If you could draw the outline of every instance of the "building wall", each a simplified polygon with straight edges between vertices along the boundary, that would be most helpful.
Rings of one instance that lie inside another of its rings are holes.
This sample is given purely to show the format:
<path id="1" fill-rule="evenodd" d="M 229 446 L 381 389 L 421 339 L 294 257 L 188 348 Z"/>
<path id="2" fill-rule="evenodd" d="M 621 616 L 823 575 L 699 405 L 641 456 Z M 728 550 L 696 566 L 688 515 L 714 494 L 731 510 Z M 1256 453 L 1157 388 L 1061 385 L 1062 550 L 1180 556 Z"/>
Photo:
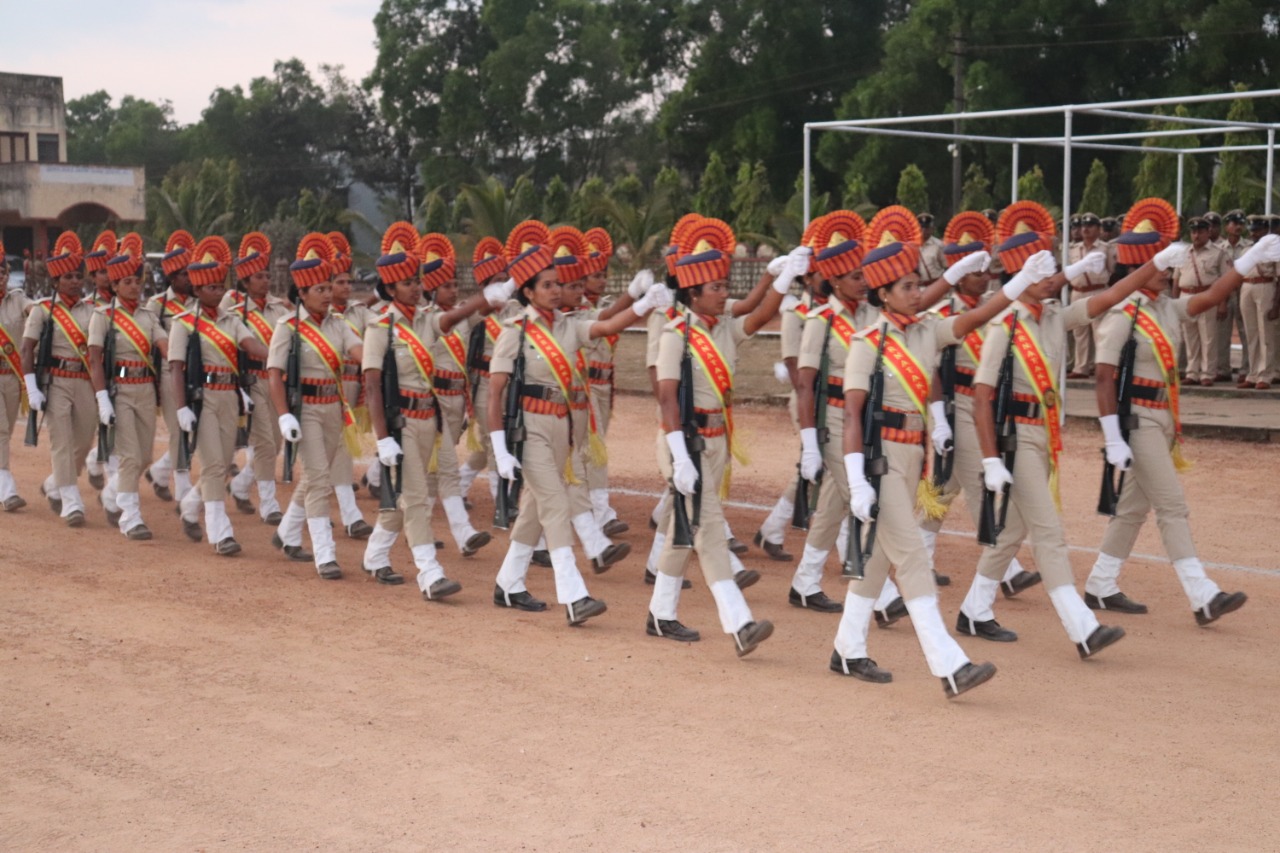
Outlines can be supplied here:
<path id="1" fill-rule="evenodd" d="M 13 149 L 4 143 L 9 140 L 4 134 L 23 134 L 26 138 L 26 159 L 47 162 L 66 162 L 66 112 L 61 78 L 8 73 L 0 73 L 0 163 L 11 162 Z M 56 141 L 56 151 L 51 147 L 41 148 L 42 139 L 52 143 Z"/>

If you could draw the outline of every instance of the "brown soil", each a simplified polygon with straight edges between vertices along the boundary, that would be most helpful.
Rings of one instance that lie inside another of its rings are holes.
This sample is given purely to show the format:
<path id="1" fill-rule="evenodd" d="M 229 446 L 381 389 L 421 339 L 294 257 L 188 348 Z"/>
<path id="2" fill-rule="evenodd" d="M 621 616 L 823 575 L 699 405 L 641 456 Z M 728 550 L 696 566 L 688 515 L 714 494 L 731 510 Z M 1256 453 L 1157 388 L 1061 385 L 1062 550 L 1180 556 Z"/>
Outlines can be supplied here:
<path id="1" fill-rule="evenodd" d="M 699 644 L 682 645 L 644 636 L 648 588 L 641 583 L 651 497 L 619 495 L 614 502 L 631 525 L 632 557 L 588 585 L 611 609 L 584 628 L 568 629 L 559 609 L 532 615 L 496 610 L 489 601 L 504 537 L 470 561 L 447 554 L 446 567 L 466 588 L 447 604 L 422 602 L 414 585 L 385 588 L 359 578 L 360 544 L 339 540 L 347 580 L 322 583 L 311 566 L 284 562 L 255 516 L 233 518 L 245 552 L 227 560 L 183 539 L 171 508 L 145 493 L 142 510 L 158 536 L 150 543 L 128 543 L 92 508 L 89 527 L 67 531 L 37 496 L 46 453 L 14 447 L 16 476 L 31 507 L 0 519 L 0 848 L 8 850 L 716 850 L 831 849 L 888 850 L 1275 850 L 1280 844 L 1275 812 L 1280 581 L 1274 556 L 1276 447 L 1196 441 L 1188 449 L 1199 465 L 1184 478 L 1204 559 L 1246 568 L 1211 570 L 1224 588 L 1247 590 L 1249 605 L 1208 629 L 1198 628 L 1167 562 L 1135 558 L 1126 569 L 1124 589 L 1152 607 L 1148 617 L 1109 617 L 1129 630 L 1126 640 L 1089 662 L 1080 662 L 1040 588 L 997 605 L 999 618 L 1022 635 L 1012 646 L 961 640 L 975 659 L 995 661 L 1001 671 L 990 684 L 951 703 L 928 672 L 908 623 L 871 635 L 872 653 L 896 678 L 884 687 L 839 678 L 826 670 L 838 617 L 796 610 L 785 603 L 792 565 L 769 562 L 754 548 L 745 561 L 765 576 L 747 595 L 758 617 L 774 620 L 777 634 L 749 658 L 737 660 L 700 576 L 683 599 L 680 617 L 705 635 Z M 756 461 L 734 479 L 736 501 L 770 504 L 794 472 L 796 445 L 783 409 L 755 408 L 740 416 Z M 1064 499 L 1073 564 L 1082 582 L 1104 525 L 1093 513 L 1099 467 L 1096 431 L 1069 428 Z M 611 443 L 616 486 L 654 491 L 652 401 L 622 398 Z M 979 551 L 970 534 L 942 537 L 938 567 L 956 581 L 941 592 L 944 618 L 953 619 Z M 749 539 L 763 513 L 736 507 L 729 516 L 739 538 Z M 553 599 L 550 572 L 532 569 L 532 592 Z M 1137 546 L 1142 554 L 1163 554 L 1152 523 Z M 478 484 L 475 519 L 489 518 L 491 502 Z M 968 516 L 956 510 L 947 529 L 966 532 Z M 397 567 L 413 574 L 403 543 L 394 553 Z"/>

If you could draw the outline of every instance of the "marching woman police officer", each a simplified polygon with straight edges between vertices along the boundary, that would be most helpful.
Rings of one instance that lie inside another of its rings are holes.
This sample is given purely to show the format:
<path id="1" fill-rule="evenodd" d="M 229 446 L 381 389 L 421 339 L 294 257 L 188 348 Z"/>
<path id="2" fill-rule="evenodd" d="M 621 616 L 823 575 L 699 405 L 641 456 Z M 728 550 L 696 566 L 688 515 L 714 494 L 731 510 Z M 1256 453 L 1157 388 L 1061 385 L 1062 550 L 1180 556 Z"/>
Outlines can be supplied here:
<path id="1" fill-rule="evenodd" d="M 491 311 L 482 321 L 473 326 L 467 348 L 469 377 L 472 384 L 474 431 L 482 449 L 473 453 L 460 467 L 460 492 L 465 496 L 478 473 L 488 468 L 489 493 L 495 500 L 500 479 L 495 468 L 488 421 L 489 367 L 493 349 L 502 328 L 502 322 L 518 313 L 519 304 L 512 301 Z M 506 262 L 501 241 L 493 237 L 483 237 L 477 244 L 473 253 L 472 276 L 476 285 L 481 290 L 505 275 Z"/>
<path id="2" fill-rule="evenodd" d="M 242 320 L 240 314 L 221 307 L 226 288 L 226 280 L 232 261 L 231 249 L 221 237 L 205 237 L 195 248 L 187 270 L 198 304 L 192 311 L 179 316 L 171 330 L 169 352 L 170 380 L 175 397 L 182 404 L 177 412 L 179 427 L 193 439 L 201 470 L 198 490 L 192 489 L 181 499 L 180 508 L 184 532 L 194 541 L 199 541 L 202 533 L 197 519 L 199 507 L 203 501 L 207 537 L 219 556 L 233 556 L 241 551 L 225 509 L 225 476 L 234 454 L 237 428 L 244 406 L 239 385 L 238 350 L 243 348 L 248 356 L 265 363 L 267 349 Z M 186 393 L 188 341 L 197 335 L 203 375 L 191 381 L 202 386 L 201 410 L 197 416 Z"/>
<path id="3" fill-rule="evenodd" d="M 7 262 L 0 260 L 0 509 L 10 513 L 26 506 L 26 502 L 18 493 L 15 481 L 10 470 L 9 449 L 13 432 L 18 428 L 18 419 L 26 401 L 26 391 L 21 377 L 23 373 L 20 350 L 23 328 L 30 302 L 21 288 L 8 289 L 9 271 Z M 5 257 L 3 242 L 0 240 L 0 259 Z"/>
<path id="4" fill-rule="evenodd" d="M 89 375 L 87 329 L 94 310 L 91 303 L 83 298 L 83 249 L 74 232 L 63 232 L 46 264 L 54 295 L 40 301 L 31 309 L 24 326 L 21 362 L 28 399 L 32 409 L 43 412 L 42 421 L 48 421 L 53 471 L 42 487 L 42 493 L 70 527 L 80 527 L 85 523 L 84 504 L 76 483 L 95 437 L 97 420 L 96 407 Z M 52 324 L 51 363 L 36 365 L 36 347 L 47 324 Z M 52 375 L 47 399 L 37 385 L 36 369 L 47 369 Z"/>
<path id="5" fill-rule="evenodd" d="M 167 356 L 167 336 L 156 315 L 140 303 L 145 259 L 142 239 L 134 232 L 120 240 L 119 253 L 108 262 L 106 269 L 113 287 L 113 300 L 97 309 L 89 325 L 89 365 L 102 425 L 115 427 L 112 458 L 118 460 L 110 485 L 119 511 L 118 528 L 130 540 L 150 540 L 153 535 L 142 519 L 138 489 L 142 471 L 151 464 L 155 434 L 158 392 L 156 368 Z M 108 335 L 113 337 L 113 364 L 105 365 L 103 359 Z M 114 400 L 108 390 L 107 369 L 115 389 Z"/>
<path id="6" fill-rule="evenodd" d="M 1107 313 L 1100 327 L 1097 394 L 1107 460 L 1119 470 L 1129 469 L 1113 517 L 1109 522 L 1098 557 L 1086 583 L 1085 602 L 1090 608 L 1140 614 L 1148 609 L 1119 591 L 1118 581 L 1123 562 L 1129 556 L 1149 510 L 1154 509 L 1164 547 L 1200 625 L 1206 625 L 1243 606 L 1247 597 L 1244 592 L 1225 593 L 1206 575 L 1191 538 L 1186 499 L 1176 473 L 1182 461 L 1177 355 L 1183 329 L 1196 317 L 1222 304 L 1258 264 L 1280 260 L 1280 237 L 1269 235 L 1248 249 L 1206 291 L 1176 299 L 1167 297 L 1170 274 L 1163 270 L 1127 302 Z M 1121 262 L 1135 267 L 1154 255 L 1160 244 L 1152 236 L 1168 239 L 1177 233 L 1177 213 L 1163 200 L 1146 199 L 1135 204 L 1115 245 Z M 1135 418 L 1125 441 L 1117 412 L 1117 366 L 1130 335 L 1136 338 L 1131 401 Z"/>
<path id="7" fill-rule="evenodd" d="M 430 349 L 438 336 L 448 333 L 458 322 L 483 307 L 485 299 L 480 293 L 448 312 L 429 312 L 422 307 L 421 262 L 416 253 L 420 235 L 407 221 L 391 224 L 382 238 L 381 255 L 376 264 L 380 280 L 376 291 L 388 305 L 380 318 L 366 327 L 362 361 L 366 398 L 381 463 L 393 472 L 390 476 L 400 489 L 395 508 L 381 508 L 363 557 L 363 567 L 384 582 L 396 583 L 390 564 L 390 551 L 403 528 L 418 572 L 417 582 L 425 600 L 438 600 L 461 591 L 461 584 L 446 577 L 436 555 L 435 539 L 431 527 L 431 501 L 428 493 L 427 472 L 440 432 L 441 415 L 432 384 L 434 364 Z M 390 349 L 397 373 L 396 401 L 383 401 L 383 359 Z M 390 432 L 398 426 L 388 422 L 383 404 L 388 402 L 397 407 L 403 420 L 398 441 Z M 382 488 L 392 487 L 382 480 Z"/>
<path id="8" fill-rule="evenodd" d="M 113 294 L 112 282 L 108 273 L 107 264 L 116 254 L 119 245 L 116 234 L 111 230 L 105 230 L 96 237 L 84 258 L 86 282 L 90 289 L 90 295 L 86 299 L 95 309 L 107 306 L 111 302 Z M 98 460 L 99 453 L 95 445 L 85 459 L 85 466 L 91 486 L 104 493 L 98 497 L 106 512 L 109 523 L 117 523 L 120 511 L 114 499 L 114 489 L 106 487 L 106 477 L 115 473 L 117 460 L 109 459 L 106 470 Z"/>
<path id="9" fill-rule="evenodd" d="M 503 305 L 515 287 L 524 315 L 503 328 L 490 363 L 491 379 L 488 415 L 497 469 L 503 478 L 510 481 L 520 467 L 524 481 L 518 514 L 510 534 L 510 546 L 496 580 L 494 603 L 498 606 L 530 611 L 543 611 L 547 605 L 528 593 L 524 580 L 540 534 L 545 533 L 555 579 L 557 601 L 565 606 L 568 624 L 577 625 L 606 611 L 605 602 L 590 597 L 572 551 L 571 502 L 564 477 L 569 463 L 573 430 L 569 407 L 574 379 L 573 354 L 588 341 L 618 332 L 653 308 L 664 295 L 656 285 L 632 307 L 603 322 L 561 313 L 561 288 L 554 266 L 547 227 L 532 219 L 517 226 L 508 237 L 506 248 L 511 283 L 489 286 L 489 303 Z M 525 430 L 521 460 L 511 454 L 502 420 L 508 382 L 520 359 L 524 365 L 524 383 L 519 390 Z"/>
<path id="10" fill-rule="evenodd" d="M 345 357 L 362 358 L 362 342 L 340 316 L 330 312 L 334 248 L 327 235 L 313 232 L 303 237 L 289 271 L 294 285 L 289 298 L 299 306 L 295 314 L 279 319 L 274 330 L 266 363 L 270 393 L 282 438 L 298 445 L 303 473 L 276 532 L 281 545 L 300 550 L 303 519 L 310 537 L 317 571 L 322 579 L 339 579 L 343 575 L 337 562 L 328 499 L 332 488 L 329 474 L 343 441 L 357 442 L 356 427 L 343 384 L 343 364 Z M 289 410 L 285 379 L 292 351 L 296 348 L 299 388 L 290 390 L 300 395 L 300 417 Z"/>
<path id="11" fill-rule="evenodd" d="M 147 303 L 147 307 L 158 316 L 161 327 L 167 334 L 171 332 L 174 318 L 193 309 L 196 304 L 187 270 L 195 245 L 195 239 L 183 229 L 170 234 L 160 268 L 167 283 L 166 290 L 153 296 Z M 170 375 L 170 362 L 165 359 L 159 376 L 161 409 L 167 432 L 167 448 L 145 473 L 145 477 L 152 485 L 157 497 L 165 501 L 182 498 L 191 488 L 190 471 L 176 469 L 181 431 L 175 414 L 181 405 L 181 397 L 175 397 Z M 169 487 L 172 474 L 173 488 Z"/>
<path id="12" fill-rule="evenodd" d="M 1037 565 L 1054 608 L 1082 660 L 1123 638 L 1123 628 L 1101 625 L 1076 591 L 1057 503 L 1058 456 L 1061 450 L 1060 392 L 1057 386 L 1058 369 L 1066 352 L 1067 333 L 1090 322 L 1148 283 L 1158 269 L 1179 265 L 1187 254 L 1186 244 L 1175 244 L 1154 253 L 1154 258 L 1113 285 L 1064 308 L 1046 301 L 1066 278 L 1053 274 L 1054 261 L 1046 249 L 1052 245 L 1054 224 L 1046 210 L 1032 202 L 1020 202 L 1005 209 L 997 227 L 1003 266 L 1033 280 L 1016 304 L 990 324 L 974 384 L 974 420 L 982 455 L 985 487 L 995 493 L 1012 484 L 1006 500 L 1011 501 L 1007 524 L 998 534 L 995 546 L 983 550 L 972 585 L 961 607 L 956 627 L 959 632 L 999 642 L 1014 642 L 1018 636 L 995 621 L 993 607 L 1001 578 L 1024 538 L 1030 535 Z M 1015 417 L 1017 448 L 1014 470 L 1010 472 L 998 454 L 992 401 L 1006 353 L 1014 353 L 1011 415 Z M 1169 241 L 1158 235 L 1160 248 Z M 1010 329 L 1017 326 L 1010 346 Z"/>
<path id="13" fill-rule="evenodd" d="M 352 285 L 351 267 L 352 263 L 351 247 L 345 235 L 335 231 L 327 235 L 334 249 L 331 312 L 342 318 L 357 338 L 362 341 L 365 328 L 377 315 L 364 303 L 350 300 Z M 367 539 L 373 529 L 364 519 L 355 499 L 353 456 L 343 441 L 339 447 L 330 472 L 331 484 L 338 504 L 341 520 L 348 537 L 359 540 Z M 364 399 L 360 360 L 346 354 L 343 363 L 343 389 L 347 402 L 353 413 L 359 431 L 366 434 L 371 428 Z"/>

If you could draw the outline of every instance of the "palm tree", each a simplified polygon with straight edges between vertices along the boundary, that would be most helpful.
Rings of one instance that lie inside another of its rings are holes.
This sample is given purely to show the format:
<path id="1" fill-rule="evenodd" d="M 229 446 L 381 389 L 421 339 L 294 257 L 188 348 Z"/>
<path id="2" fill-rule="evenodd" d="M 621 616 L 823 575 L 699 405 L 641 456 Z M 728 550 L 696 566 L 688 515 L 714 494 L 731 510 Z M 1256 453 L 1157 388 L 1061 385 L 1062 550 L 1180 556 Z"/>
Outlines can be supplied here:
<path id="1" fill-rule="evenodd" d="M 655 187 L 636 205 L 608 196 L 599 199 L 593 207 L 593 213 L 607 222 L 619 256 L 623 258 L 628 272 L 634 272 L 644 267 L 656 264 L 674 223 L 674 214 L 670 205 L 668 190 Z"/>
<path id="2" fill-rule="evenodd" d="M 475 239 L 491 235 L 502 241 L 518 223 L 536 215 L 536 198 L 532 182 L 528 174 L 517 177 L 509 192 L 497 178 L 490 176 L 478 185 L 462 185 L 461 192 L 470 214 L 462 219 L 464 228 Z"/>

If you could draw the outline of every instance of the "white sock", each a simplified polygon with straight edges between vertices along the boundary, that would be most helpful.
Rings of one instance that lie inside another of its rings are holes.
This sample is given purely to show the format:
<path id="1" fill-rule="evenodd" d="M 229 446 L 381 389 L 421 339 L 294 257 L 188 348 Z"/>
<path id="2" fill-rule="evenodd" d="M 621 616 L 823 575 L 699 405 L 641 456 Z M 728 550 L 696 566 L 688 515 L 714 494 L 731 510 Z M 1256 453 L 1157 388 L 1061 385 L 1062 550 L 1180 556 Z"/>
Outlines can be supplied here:
<path id="1" fill-rule="evenodd" d="M 1197 557 L 1191 557 L 1174 561 L 1173 566 L 1186 595 L 1194 610 L 1200 610 L 1208 605 L 1221 590 L 1216 583 L 1207 577 L 1204 571 L 1203 565 Z"/>
<path id="2" fill-rule="evenodd" d="M 946 629 L 939 610 L 936 595 L 925 595 L 905 602 L 912 624 L 932 675 L 941 678 L 948 678 L 970 661 L 967 655 Z"/>
<path id="3" fill-rule="evenodd" d="M 525 581 L 534 548 L 517 542 L 511 542 L 496 578 L 496 585 L 507 593 L 512 594 L 526 591 Z"/>
<path id="4" fill-rule="evenodd" d="M 754 620 L 743 593 L 732 580 L 721 580 L 710 585 L 724 633 L 733 634 Z"/>
<path id="5" fill-rule="evenodd" d="M 336 561 L 336 546 L 334 541 L 332 523 L 328 516 L 316 518 L 307 518 L 306 522 L 311 541 L 316 567 Z"/>
<path id="6" fill-rule="evenodd" d="M 363 516 L 357 505 L 354 488 L 348 484 L 340 484 L 333 487 L 334 492 L 339 509 L 342 523 L 344 527 L 348 527 L 358 521 L 363 520 Z"/>
<path id="7" fill-rule="evenodd" d="M 451 534 L 460 550 L 464 547 L 466 542 L 477 533 L 470 521 L 461 496 L 442 497 L 441 502 L 449 525 Z"/>
<path id="8" fill-rule="evenodd" d="M 0 503 L 17 495 L 16 484 L 11 472 L 7 469 L 0 469 Z"/>
<path id="9" fill-rule="evenodd" d="M 426 592 L 432 584 L 445 577 L 444 569 L 438 561 L 434 544 L 426 544 L 412 547 L 411 551 L 415 566 L 418 570 L 417 583 L 421 592 Z"/>
<path id="10" fill-rule="evenodd" d="M 656 620 L 672 621 L 677 619 L 677 611 L 682 585 L 682 577 L 673 576 L 659 573 L 655 577 L 654 589 L 651 599 L 649 610 Z"/>
<path id="11" fill-rule="evenodd" d="M 759 528 L 763 540 L 773 544 L 782 544 L 784 540 L 786 527 L 793 518 L 794 504 L 783 495 L 777 501 Z"/>
<path id="12" fill-rule="evenodd" d="M 892 578 L 886 575 L 885 581 L 878 596 L 875 600 L 874 607 L 875 611 L 885 612 L 890 605 L 900 597 L 900 593 L 895 583 Z"/>
<path id="13" fill-rule="evenodd" d="M 567 545 L 550 552 L 556 587 L 557 602 L 562 605 L 569 604 L 580 600 L 589 594 L 582 576 L 577 567 L 572 548 Z"/>
<path id="14" fill-rule="evenodd" d="M 1070 584 L 1064 584 L 1049 591 L 1049 596 L 1069 638 L 1076 644 L 1083 643 L 1099 626 L 1099 622 L 1093 612 L 1087 608 L 1076 589 Z"/>
<path id="15" fill-rule="evenodd" d="M 589 558 L 594 559 L 599 557 L 612 544 L 599 528 L 591 512 L 583 512 L 571 519 L 572 525 L 582 544 L 584 551 Z"/>
<path id="16" fill-rule="evenodd" d="M 367 541 L 362 563 L 364 569 L 371 571 L 391 565 L 390 551 L 397 540 L 398 533 L 387 530 L 380 525 L 375 524 L 372 532 Z"/>
<path id="17" fill-rule="evenodd" d="M 867 650 L 867 639 L 869 627 L 873 617 L 874 600 L 857 594 L 853 591 L 853 585 L 850 583 L 834 644 L 835 649 L 843 660 L 851 660 L 869 657 Z"/>
<path id="18" fill-rule="evenodd" d="M 225 509 L 225 502 L 221 501 L 204 503 L 206 529 L 206 533 L 209 543 L 215 545 L 234 535 L 231 523 Z"/>
<path id="19" fill-rule="evenodd" d="M 802 558 L 795 571 L 791 586 L 798 593 L 803 596 L 812 595 L 821 591 L 821 582 L 823 575 L 823 571 L 829 552 L 817 549 L 807 544 L 804 547 Z"/>
<path id="20" fill-rule="evenodd" d="M 1014 577 L 1024 571 L 1024 568 L 1015 556 L 1011 561 L 1001 582 L 1011 582 Z"/>
<path id="21" fill-rule="evenodd" d="M 976 572 L 972 582 L 959 611 L 972 620 L 978 622 L 990 621 L 995 619 L 993 608 L 1001 583 L 990 579 Z"/>
<path id="22" fill-rule="evenodd" d="M 61 487 L 58 491 L 62 501 L 62 506 L 61 517 L 65 518 L 75 511 L 84 512 L 84 504 L 77 485 L 73 485 Z"/>
<path id="23" fill-rule="evenodd" d="M 303 529 L 307 522 L 304 506 L 291 502 L 284 513 L 276 531 L 284 545 L 294 547 L 301 547 L 303 539 Z"/>
<path id="24" fill-rule="evenodd" d="M 122 493 L 117 494 L 116 501 L 121 514 L 118 526 L 123 534 L 144 522 L 140 513 L 140 499 L 138 493 Z"/>
<path id="25" fill-rule="evenodd" d="M 1085 591 L 1100 599 L 1119 593 L 1118 579 L 1123 565 L 1123 559 L 1100 552 L 1086 581 Z"/>
<path id="26" fill-rule="evenodd" d="M 266 481 L 257 481 L 257 489 L 260 503 L 259 508 L 260 517 L 265 520 L 273 513 L 282 511 L 276 497 L 276 483 L 273 479 Z"/>

